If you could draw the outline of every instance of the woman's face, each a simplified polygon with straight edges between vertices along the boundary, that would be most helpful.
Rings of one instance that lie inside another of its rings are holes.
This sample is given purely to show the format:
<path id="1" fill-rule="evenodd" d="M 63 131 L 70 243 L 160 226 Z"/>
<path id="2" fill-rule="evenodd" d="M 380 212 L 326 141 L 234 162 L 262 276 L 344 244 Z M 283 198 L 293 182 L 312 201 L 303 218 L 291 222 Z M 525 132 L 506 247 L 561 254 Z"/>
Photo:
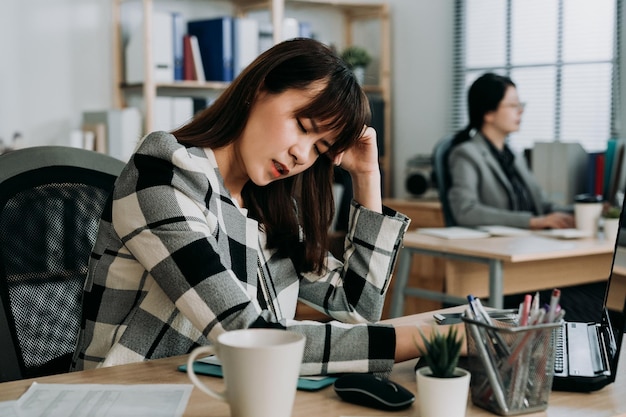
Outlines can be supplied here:
<path id="1" fill-rule="evenodd" d="M 306 90 L 288 90 L 279 94 L 260 93 L 254 104 L 238 145 L 240 160 L 247 175 L 256 185 L 262 186 L 274 181 L 296 175 L 311 167 L 320 155 L 326 153 L 334 142 L 331 132 L 318 130 L 318 121 L 308 118 L 297 118 L 295 112 L 310 101 L 321 88 L 320 84 L 314 85 Z"/>
<path id="2" fill-rule="evenodd" d="M 510 85 L 506 90 L 503 99 L 501 100 L 497 109 L 486 114 L 485 115 L 485 123 L 490 125 L 490 127 L 499 131 L 506 135 L 519 130 L 524 106 L 520 101 L 516 88 Z"/>

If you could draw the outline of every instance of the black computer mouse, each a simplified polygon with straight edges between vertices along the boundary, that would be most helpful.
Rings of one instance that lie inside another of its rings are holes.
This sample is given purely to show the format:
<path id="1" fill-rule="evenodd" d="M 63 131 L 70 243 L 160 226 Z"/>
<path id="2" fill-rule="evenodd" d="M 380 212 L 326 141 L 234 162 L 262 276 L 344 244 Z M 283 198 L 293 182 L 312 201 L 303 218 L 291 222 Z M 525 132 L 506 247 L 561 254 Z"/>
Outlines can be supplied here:
<path id="1" fill-rule="evenodd" d="M 336 380 L 334 384 L 334 389 L 338 396 L 345 401 L 356 404 L 383 410 L 401 410 L 410 407 L 416 398 L 410 391 L 398 384 L 387 379 L 381 378 L 368 373 L 352 373 L 343 375 Z"/>

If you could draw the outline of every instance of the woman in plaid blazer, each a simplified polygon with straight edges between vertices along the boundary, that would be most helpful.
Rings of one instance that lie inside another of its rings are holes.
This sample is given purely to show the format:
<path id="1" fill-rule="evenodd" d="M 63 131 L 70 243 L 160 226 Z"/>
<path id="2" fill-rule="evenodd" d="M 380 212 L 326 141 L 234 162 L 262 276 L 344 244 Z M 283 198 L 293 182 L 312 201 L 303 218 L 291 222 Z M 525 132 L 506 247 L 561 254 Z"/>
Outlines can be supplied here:
<path id="1" fill-rule="evenodd" d="M 102 216 L 97 240 L 90 260 L 88 280 L 85 286 L 82 329 L 74 359 L 74 370 L 113 365 L 184 354 L 199 345 L 211 344 L 221 332 L 250 327 L 286 328 L 307 335 L 301 374 L 320 374 L 340 372 L 389 372 L 394 362 L 419 356 L 414 340 L 420 339 L 415 327 L 396 328 L 378 324 L 395 259 L 410 219 L 382 206 L 376 132 L 368 125 L 370 117 L 368 101 L 349 68 L 329 48 L 312 39 L 297 39 L 280 43 L 258 57 L 209 107 L 184 126 L 171 133 L 155 131 L 144 138 L 117 181 L 110 200 Z M 333 164 L 341 164 L 352 176 L 354 193 L 343 259 L 336 259 L 328 251 L 328 230 L 333 217 L 332 176 Z M 336 319 L 328 323 L 293 320 L 298 299 Z"/>

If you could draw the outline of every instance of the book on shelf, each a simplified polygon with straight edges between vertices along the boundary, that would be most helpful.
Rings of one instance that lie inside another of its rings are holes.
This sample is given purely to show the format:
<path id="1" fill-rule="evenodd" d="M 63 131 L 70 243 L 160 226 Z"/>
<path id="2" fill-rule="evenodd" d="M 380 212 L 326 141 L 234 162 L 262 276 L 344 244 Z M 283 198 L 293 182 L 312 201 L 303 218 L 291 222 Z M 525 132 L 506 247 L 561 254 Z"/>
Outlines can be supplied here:
<path id="1" fill-rule="evenodd" d="M 193 56 L 191 41 L 191 36 L 186 34 L 183 37 L 183 80 L 196 80 L 195 70 Z"/>
<path id="2" fill-rule="evenodd" d="M 183 38 L 186 32 L 185 23 L 182 14 L 178 12 L 172 12 L 173 33 L 173 58 L 174 80 L 179 81 L 184 80 L 184 51 Z"/>
<path id="3" fill-rule="evenodd" d="M 174 82 L 174 29 L 173 16 L 171 12 L 154 11 L 152 19 L 152 62 L 150 66 L 152 70 L 153 76 L 155 82 Z M 125 77 L 126 82 L 130 84 L 143 82 L 145 77 L 144 72 L 144 47 L 145 43 L 144 36 L 143 24 L 139 24 L 132 31 L 127 45 L 125 49 L 125 68 L 126 72 Z"/>
<path id="4" fill-rule="evenodd" d="M 192 59 L 194 70 L 195 80 L 201 82 L 206 82 L 206 76 L 203 63 L 202 58 L 199 42 L 197 37 L 191 34 L 190 38 L 190 42 L 192 54 Z"/>
<path id="5" fill-rule="evenodd" d="M 187 30 L 189 34 L 197 37 L 202 62 L 204 69 L 206 79 L 213 81 L 232 81 L 234 73 L 233 70 L 233 17 L 229 16 L 224 16 L 215 18 L 189 21 L 187 24 Z"/>

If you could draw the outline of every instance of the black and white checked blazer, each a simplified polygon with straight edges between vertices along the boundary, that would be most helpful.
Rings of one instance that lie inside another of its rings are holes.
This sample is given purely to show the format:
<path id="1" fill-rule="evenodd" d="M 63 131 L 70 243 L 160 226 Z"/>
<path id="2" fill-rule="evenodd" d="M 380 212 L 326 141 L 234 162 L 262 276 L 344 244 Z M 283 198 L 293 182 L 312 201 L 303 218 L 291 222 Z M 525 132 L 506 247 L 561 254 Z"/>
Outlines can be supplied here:
<path id="1" fill-rule="evenodd" d="M 116 182 L 111 201 L 102 216 L 98 236 L 90 259 L 88 280 L 85 284 L 82 328 L 72 368 L 81 369 L 115 365 L 188 353 L 196 346 L 212 343 L 223 331 L 251 327 L 280 327 L 303 333 L 307 338 L 301 374 L 319 374 L 341 372 L 389 372 L 393 364 L 396 332 L 390 327 L 371 323 L 380 319 L 385 294 L 398 250 L 409 222 L 407 216 L 386 209 L 384 216 L 353 203 L 343 262 L 328 255 L 327 269 L 320 275 L 309 273 L 298 276 L 290 260 L 278 257 L 265 247 L 265 235 L 257 222 L 246 216 L 247 211 L 239 207 L 225 189 L 212 150 L 183 146 L 169 133 L 155 132 L 145 138 Z M 328 323 L 293 320 L 298 299 L 337 319 Z"/>

